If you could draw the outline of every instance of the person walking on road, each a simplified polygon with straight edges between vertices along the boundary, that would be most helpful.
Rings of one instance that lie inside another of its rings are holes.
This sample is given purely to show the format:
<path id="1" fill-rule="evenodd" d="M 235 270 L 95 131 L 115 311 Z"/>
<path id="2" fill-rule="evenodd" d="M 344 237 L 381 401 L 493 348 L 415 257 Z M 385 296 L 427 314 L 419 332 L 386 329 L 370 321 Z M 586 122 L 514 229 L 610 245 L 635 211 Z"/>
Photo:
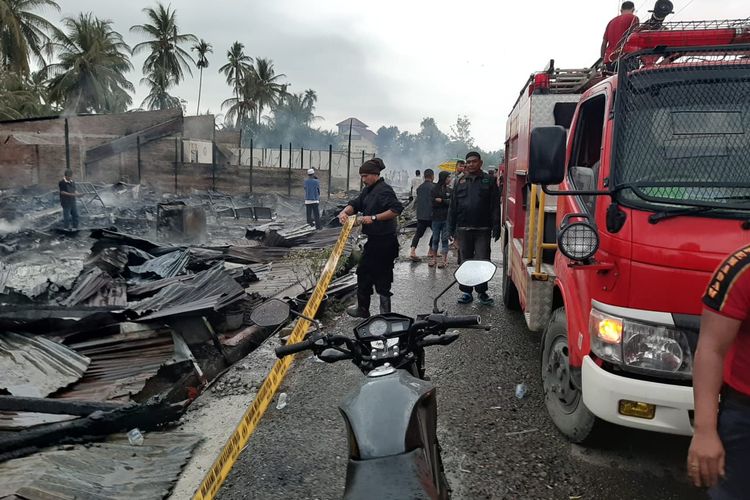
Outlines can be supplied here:
<path id="1" fill-rule="evenodd" d="M 416 190 L 416 207 L 417 229 L 411 243 L 410 259 L 416 263 L 422 260 L 416 255 L 416 251 L 419 241 L 424 235 L 427 229 L 432 227 L 432 189 L 434 185 L 434 173 L 432 169 L 426 169 L 424 172 L 424 180 Z M 433 241 L 431 237 L 429 248 L 428 257 L 432 267 L 435 265 L 435 255 L 432 248 Z"/>
<path id="2" fill-rule="evenodd" d="M 307 170 L 308 178 L 304 181 L 305 202 L 307 221 L 308 225 L 314 226 L 317 230 L 321 229 L 319 206 L 320 200 L 320 181 L 315 176 L 315 170 L 311 168 Z"/>
<path id="3" fill-rule="evenodd" d="M 459 264 L 467 260 L 490 260 L 490 239 L 498 240 L 500 235 L 500 207 L 499 192 L 495 180 L 482 170 L 482 161 L 479 153 L 473 151 L 466 154 L 466 171 L 454 187 L 448 214 L 448 233 L 458 239 L 460 251 Z M 488 286 L 486 282 L 475 287 L 460 286 L 462 293 L 458 300 L 459 304 L 467 304 L 473 301 L 472 291 L 476 290 L 481 305 L 492 305 L 495 301 L 487 294 Z"/>
<path id="4" fill-rule="evenodd" d="M 357 268 L 357 305 L 347 308 L 346 313 L 353 317 L 366 318 L 370 316 L 371 295 L 374 287 L 380 298 L 380 314 L 391 312 L 391 287 L 393 280 L 394 263 L 399 253 L 399 246 L 397 236 L 397 217 L 403 210 L 403 205 L 398 199 L 394 191 L 379 175 L 386 166 L 380 158 L 374 158 L 363 163 L 359 170 L 361 179 L 365 186 L 358 197 L 350 201 L 338 216 L 343 225 L 350 216 L 361 213 L 362 231 L 367 237 L 360 262 Z"/>
<path id="5" fill-rule="evenodd" d="M 81 195 L 77 193 L 72 170 L 68 169 L 64 173 L 64 177 L 59 183 L 60 202 L 62 207 L 63 215 L 63 223 L 66 230 L 74 229 L 78 229 L 79 217 L 76 198 Z"/>
<path id="6" fill-rule="evenodd" d="M 750 246 L 745 246 L 729 256 L 715 271 L 703 299 L 704 306 L 693 370 L 693 388 L 695 413 L 694 432 L 688 454 L 688 475 L 697 487 L 709 487 L 709 498 L 716 500 L 747 498 L 750 491 L 750 393 Z"/>
<path id="7" fill-rule="evenodd" d="M 432 206 L 432 239 L 431 241 L 432 251 L 437 261 L 437 268 L 446 268 L 449 248 L 449 239 L 447 223 L 448 211 L 450 205 L 451 191 L 449 185 L 450 172 L 442 171 L 439 173 L 438 182 L 432 188 L 431 194 Z M 434 265 L 434 261 L 432 261 L 431 266 Z M 439 246 L 441 251 L 438 254 Z"/>
<path id="8" fill-rule="evenodd" d="M 640 24 L 639 18 L 635 14 L 635 4 L 631 1 L 624 1 L 621 6 L 621 14 L 610 21 L 605 30 L 600 52 L 600 56 L 607 71 L 614 71 L 615 62 L 619 56 L 620 45 L 623 38 L 632 27 Z"/>

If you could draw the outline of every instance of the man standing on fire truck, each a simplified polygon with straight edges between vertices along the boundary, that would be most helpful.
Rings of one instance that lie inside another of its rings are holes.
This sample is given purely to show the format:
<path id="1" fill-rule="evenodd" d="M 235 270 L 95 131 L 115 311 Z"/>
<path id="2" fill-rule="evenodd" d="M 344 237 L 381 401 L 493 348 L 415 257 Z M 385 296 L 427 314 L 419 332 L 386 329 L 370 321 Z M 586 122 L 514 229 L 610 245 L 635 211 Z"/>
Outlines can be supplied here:
<path id="1" fill-rule="evenodd" d="M 708 493 L 713 500 L 725 500 L 746 498 L 750 489 L 750 381 L 750 245 L 732 254 L 719 266 L 710 282 L 703 300 L 705 306 L 701 320 L 700 333 L 694 364 L 693 377 L 695 416 L 695 429 L 688 456 L 688 474 L 696 486 L 713 487 Z"/>
<path id="2" fill-rule="evenodd" d="M 600 56 L 607 71 L 613 71 L 615 61 L 619 55 L 618 50 L 621 42 L 624 36 L 633 26 L 637 26 L 640 22 L 637 16 L 634 15 L 635 9 L 635 4 L 631 1 L 624 1 L 621 7 L 621 14 L 610 21 L 605 30 L 601 48 Z"/>
<path id="3" fill-rule="evenodd" d="M 495 180 L 482 170 L 482 161 L 479 153 L 473 151 L 466 154 L 466 169 L 464 175 L 459 178 L 455 184 L 448 215 L 448 234 L 455 237 L 458 241 L 460 252 L 460 263 L 466 260 L 490 260 L 490 237 L 497 241 L 500 235 L 500 201 L 498 188 Z M 457 301 L 461 304 L 467 304 L 473 301 L 472 291 L 476 290 L 481 305 L 492 305 L 494 301 L 487 293 L 488 287 L 487 282 L 473 288 L 461 285 L 462 294 Z"/>

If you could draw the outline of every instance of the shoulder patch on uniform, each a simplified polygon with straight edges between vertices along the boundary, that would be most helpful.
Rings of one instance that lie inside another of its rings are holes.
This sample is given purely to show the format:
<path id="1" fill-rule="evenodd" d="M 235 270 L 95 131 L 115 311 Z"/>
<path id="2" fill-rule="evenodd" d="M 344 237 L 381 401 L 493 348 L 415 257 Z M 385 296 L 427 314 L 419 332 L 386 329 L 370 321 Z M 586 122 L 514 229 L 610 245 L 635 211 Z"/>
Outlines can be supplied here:
<path id="1" fill-rule="evenodd" d="M 713 309 L 721 311 L 730 292 L 735 282 L 750 266 L 750 245 L 737 251 L 726 259 L 715 272 L 710 282 L 704 298 L 704 303 Z"/>

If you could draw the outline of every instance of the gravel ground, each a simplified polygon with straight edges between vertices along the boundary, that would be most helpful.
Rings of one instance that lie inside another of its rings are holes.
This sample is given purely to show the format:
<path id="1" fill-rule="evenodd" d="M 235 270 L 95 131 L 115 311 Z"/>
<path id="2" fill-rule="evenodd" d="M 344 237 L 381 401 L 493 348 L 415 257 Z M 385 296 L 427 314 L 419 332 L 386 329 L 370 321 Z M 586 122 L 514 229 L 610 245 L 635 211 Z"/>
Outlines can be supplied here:
<path id="1" fill-rule="evenodd" d="M 683 463 L 689 441 L 683 438 L 618 428 L 607 449 L 592 449 L 571 445 L 558 433 L 546 415 L 539 376 L 539 335 L 528 331 L 520 314 L 506 312 L 499 303 L 499 273 L 489 291 L 496 294 L 498 304 L 490 308 L 476 305 L 460 306 L 454 302 L 458 290 L 451 291 L 444 299 L 450 313 L 481 313 L 484 322 L 494 325 L 491 332 L 468 331 L 451 346 L 430 348 L 427 361 L 428 373 L 438 388 L 439 433 L 447 475 L 455 498 L 562 499 L 683 499 L 704 498 L 686 482 Z M 345 432 L 336 404 L 361 381 L 362 375 L 351 363 L 323 364 L 303 354 L 298 357 L 281 390 L 288 395 L 288 406 L 277 410 L 275 400 L 218 495 L 222 500 L 286 498 L 303 499 L 340 499 L 344 486 L 347 446 Z M 439 271 L 422 264 L 397 263 L 394 311 L 410 315 L 431 310 L 431 295 L 448 283 L 454 268 Z M 345 316 L 328 323 L 339 333 L 349 333 L 356 322 Z M 529 391 L 522 400 L 515 397 L 515 385 L 524 382 Z"/>

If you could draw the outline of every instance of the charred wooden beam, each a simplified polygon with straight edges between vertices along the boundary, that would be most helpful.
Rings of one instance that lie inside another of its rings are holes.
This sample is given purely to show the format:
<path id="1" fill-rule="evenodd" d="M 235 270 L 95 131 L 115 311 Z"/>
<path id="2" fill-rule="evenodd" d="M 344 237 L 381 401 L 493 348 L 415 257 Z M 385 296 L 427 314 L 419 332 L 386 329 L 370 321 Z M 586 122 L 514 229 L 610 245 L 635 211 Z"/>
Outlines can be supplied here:
<path id="1" fill-rule="evenodd" d="M 109 411 L 125 407 L 125 403 L 73 400 L 45 398 L 21 397 L 14 396 L 0 395 L 0 411 L 18 411 L 39 413 L 83 416 L 87 416 L 97 411 Z"/>

